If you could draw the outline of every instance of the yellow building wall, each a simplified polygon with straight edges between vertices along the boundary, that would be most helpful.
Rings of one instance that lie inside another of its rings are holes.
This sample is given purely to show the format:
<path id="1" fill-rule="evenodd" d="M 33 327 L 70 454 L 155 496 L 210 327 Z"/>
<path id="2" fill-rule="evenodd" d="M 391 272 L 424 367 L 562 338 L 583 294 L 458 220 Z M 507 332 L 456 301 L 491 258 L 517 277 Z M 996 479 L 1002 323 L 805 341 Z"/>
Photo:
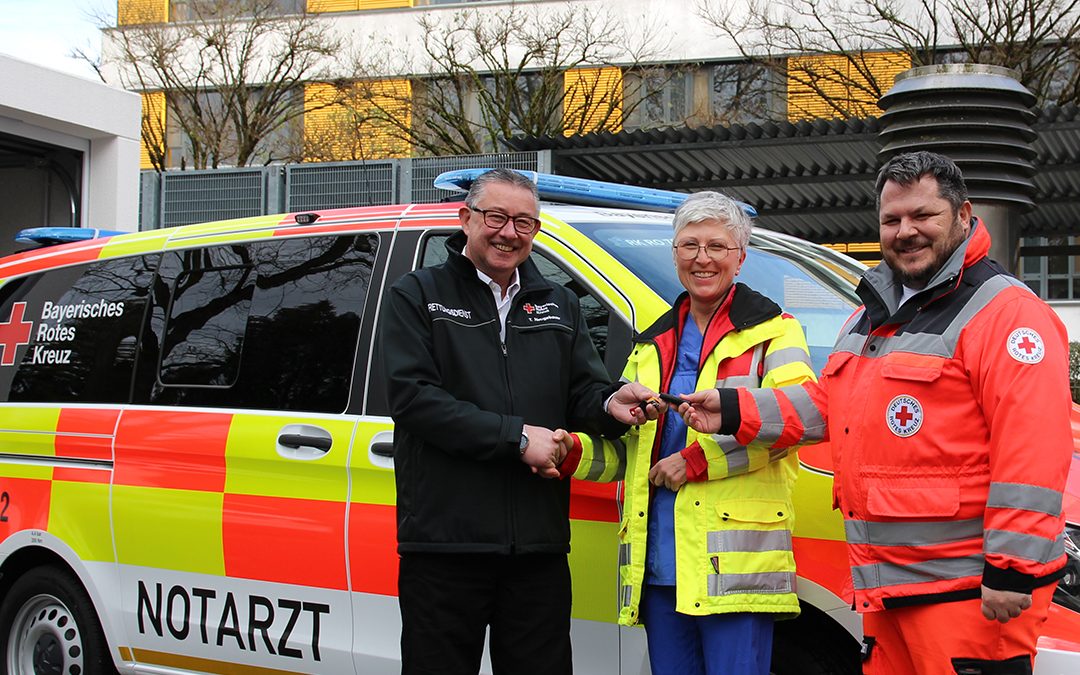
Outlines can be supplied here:
<path id="1" fill-rule="evenodd" d="M 169 0 L 117 0 L 117 22 L 119 26 L 166 22 L 168 18 Z"/>
<path id="2" fill-rule="evenodd" d="M 866 76 L 854 65 L 849 57 L 842 55 L 811 55 L 789 58 L 787 83 L 788 97 L 788 119 L 792 121 L 821 118 L 829 119 L 842 116 L 827 100 L 841 102 L 848 115 L 856 117 L 876 116 L 882 112 L 874 95 L 864 89 L 868 83 Z M 883 93 L 891 87 L 897 75 L 911 67 L 910 57 L 906 54 L 895 52 L 882 52 L 862 55 L 867 67 Z M 821 94 L 809 85 L 806 79 L 814 79 Z"/>
<path id="3" fill-rule="evenodd" d="M 165 96 L 163 92 L 141 93 L 142 101 L 142 120 L 143 132 L 141 142 L 140 163 L 141 169 L 150 169 L 154 168 L 150 158 L 150 147 L 147 141 L 160 141 L 160 147 L 164 148 L 166 123 L 166 107 Z"/>
<path id="4" fill-rule="evenodd" d="M 565 97 L 563 102 L 564 134 L 567 136 L 604 130 L 614 132 L 621 131 L 623 85 L 621 68 L 616 67 L 604 67 L 600 68 L 583 68 L 568 70 L 564 76 Z"/>
<path id="5" fill-rule="evenodd" d="M 332 85 L 324 83 L 310 83 L 305 88 L 304 130 L 307 160 L 320 161 L 399 158 L 411 156 L 411 146 L 387 119 L 388 114 L 407 128 L 411 123 L 411 81 L 396 79 L 356 84 L 352 90 L 343 95 Z"/>

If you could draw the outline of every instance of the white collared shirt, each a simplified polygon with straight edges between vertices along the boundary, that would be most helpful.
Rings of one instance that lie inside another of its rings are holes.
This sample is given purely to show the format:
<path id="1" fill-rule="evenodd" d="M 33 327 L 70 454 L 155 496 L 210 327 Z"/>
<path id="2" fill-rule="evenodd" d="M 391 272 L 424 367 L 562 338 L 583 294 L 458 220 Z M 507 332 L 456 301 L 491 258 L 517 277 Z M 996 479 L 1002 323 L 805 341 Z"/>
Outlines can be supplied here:
<path id="1" fill-rule="evenodd" d="M 517 269 L 515 268 L 505 295 L 503 295 L 502 287 L 489 276 L 477 269 L 478 278 L 487 285 L 493 294 L 499 317 L 500 340 L 505 342 L 506 322 L 511 305 L 514 298 L 520 289 L 520 277 Z"/>

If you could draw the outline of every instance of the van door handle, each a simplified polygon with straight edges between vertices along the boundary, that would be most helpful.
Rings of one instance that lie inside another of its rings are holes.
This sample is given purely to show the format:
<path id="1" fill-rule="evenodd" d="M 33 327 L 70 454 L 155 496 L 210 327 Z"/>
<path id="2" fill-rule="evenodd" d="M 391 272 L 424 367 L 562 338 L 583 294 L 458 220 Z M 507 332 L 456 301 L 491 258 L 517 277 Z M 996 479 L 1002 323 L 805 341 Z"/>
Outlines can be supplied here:
<path id="1" fill-rule="evenodd" d="M 392 458 L 393 456 L 393 444 L 384 442 L 380 443 L 373 443 L 370 447 L 373 454 L 383 457 Z"/>
<path id="2" fill-rule="evenodd" d="M 329 451 L 332 446 L 332 439 L 320 436 L 314 435 L 294 433 L 284 433 L 278 436 L 278 443 L 283 446 L 294 449 L 298 449 L 303 446 L 316 448 L 324 453 Z"/>

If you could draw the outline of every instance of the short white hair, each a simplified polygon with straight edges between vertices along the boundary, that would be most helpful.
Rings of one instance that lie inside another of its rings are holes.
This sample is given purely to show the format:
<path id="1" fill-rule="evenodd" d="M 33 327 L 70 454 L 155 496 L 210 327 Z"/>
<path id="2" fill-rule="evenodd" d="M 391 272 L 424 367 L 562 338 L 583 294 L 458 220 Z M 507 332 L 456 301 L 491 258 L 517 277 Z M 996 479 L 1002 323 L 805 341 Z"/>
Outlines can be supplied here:
<path id="1" fill-rule="evenodd" d="M 674 213 L 673 225 L 675 238 L 688 225 L 708 220 L 716 220 L 727 227 L 739 247 L 746 248 L 749 243 L 752 227 L 751 219 L 740 203 L 725 195 L 712 191 L 704 191 L 690 194 Z"/>

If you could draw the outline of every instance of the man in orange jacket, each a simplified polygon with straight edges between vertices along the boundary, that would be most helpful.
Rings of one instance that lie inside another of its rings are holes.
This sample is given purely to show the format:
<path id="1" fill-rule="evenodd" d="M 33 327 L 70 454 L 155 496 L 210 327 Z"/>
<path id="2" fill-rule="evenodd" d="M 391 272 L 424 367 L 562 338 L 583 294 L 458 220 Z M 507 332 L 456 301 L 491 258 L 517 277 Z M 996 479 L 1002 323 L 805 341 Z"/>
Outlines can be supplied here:
<path id="1" fill-rule="evenodd" d="M 679 411 L 695 430 L 734 434 L 740 443 L 769 442 L 779 446 L 830 439 L 835 467 L 834 504 L 844 515 L 855 607 L 864 614 L 864 673 L 1008 675 L 1032 672 L 1036 642 L 1065 562 L 1062 498 L 1072 451 L 1067 335 L 1055 312 L 987 255 L 991 237 L 973 213 L 961 172 L 950 159 L 928 152 L 897 155 L 881 169 L 877 181 L 883 263 L 865 274 L 857 290 L 864 304 L 845 324 L 819 382 L 783 388 L 706 390 L 689 396 Z"/>

